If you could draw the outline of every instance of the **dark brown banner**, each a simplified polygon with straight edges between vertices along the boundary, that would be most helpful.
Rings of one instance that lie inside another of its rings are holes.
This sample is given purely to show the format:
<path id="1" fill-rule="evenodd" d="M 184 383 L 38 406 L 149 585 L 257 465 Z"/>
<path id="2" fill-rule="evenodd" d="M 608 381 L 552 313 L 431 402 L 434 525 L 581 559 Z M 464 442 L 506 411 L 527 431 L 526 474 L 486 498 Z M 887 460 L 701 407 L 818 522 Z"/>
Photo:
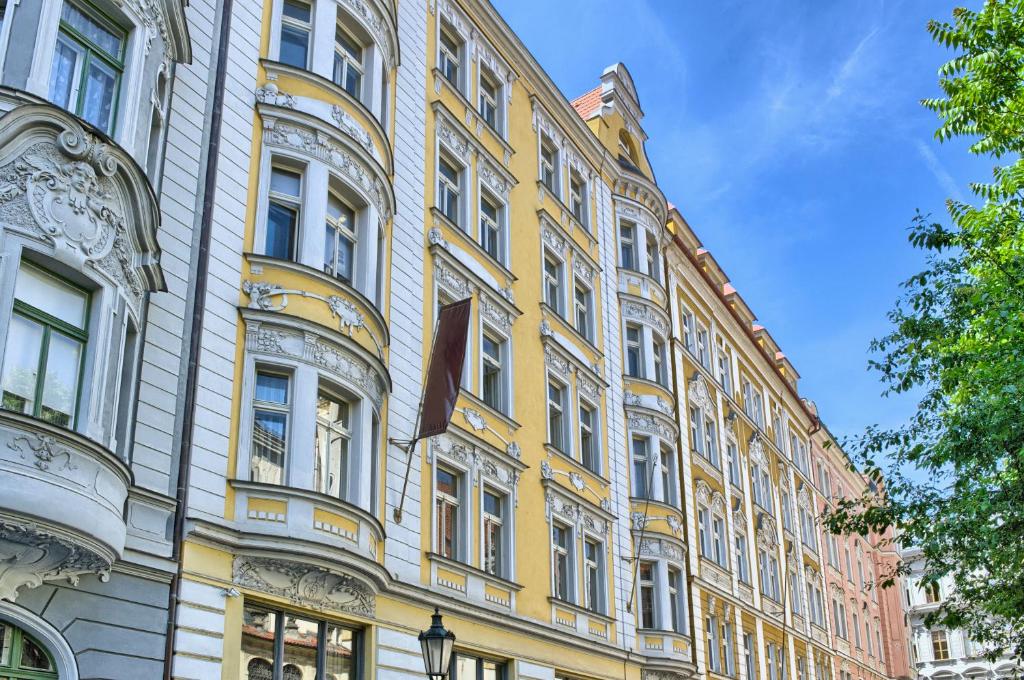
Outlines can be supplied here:
<path id="1" fill-rule="evenodd" d="M 423 397 L 420 427 L 417 438 L 421 439 L 444 433 L 447 429 L 457 400 L 464 362 L 470 315 L 471 299 L 466 299 L 441 307 L 439 314 L 438 325 L 434 339 Z"/>

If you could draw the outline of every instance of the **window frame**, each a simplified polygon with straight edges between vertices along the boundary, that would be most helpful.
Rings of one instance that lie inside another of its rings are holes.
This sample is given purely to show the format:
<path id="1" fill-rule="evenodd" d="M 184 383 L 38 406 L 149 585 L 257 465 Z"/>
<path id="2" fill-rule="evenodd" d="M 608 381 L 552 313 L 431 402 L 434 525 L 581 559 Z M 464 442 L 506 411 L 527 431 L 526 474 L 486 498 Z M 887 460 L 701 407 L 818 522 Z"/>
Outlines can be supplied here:
<path id="1" fill-rule="evenodd" d="M 497 75 L 489 68 L 481 62 L 478 67 L 477 98 L 477 113 L 487 126 L 500 137 L 504 139 L 504 121 L 502 101 L 504 97 L 503 86 Z M 493 123 L 487 119 L 485 105 L 490 105 L 493 109 Z M 494 95 L 484 90 L 488 80 Z"/>
<path id="2" fill-rule="evenodd" d="M 301 245 L 304 237 L 303 217 L 307 186 L 307 166 L 284 156 L 271 156 L 268 168 L 265 198 L 263 202 L 265 206 L 260 248 L 263 256 L 295 262 L 300 261 Z M 292 212 L 294 223 L 291 235 L 290 253 L 286 257 L 270 252 L 269 242 L 270 226 L 274 205 Z M 298 176 L 299 186 L 297 195 L 287 194 L 273 189 L 275 172 Z"/>
<path id="3" fill-rule="evenodd" d="M 591 534 L 584 532 L 583 537 L 583 551 L 582 560 L 583 564 L 584 596 L 583 606 L 590 611 L 603 615 L 607 613 L 607 590 L 606 567 L 606 547 L 604 542 Z M 587 553 L 590 546 L 594 546 L 596 559 L 591 560 Z M 597 602 L 592 602 L 591 588 L 594 584 L 595 578 Z"/>
<path id="4" fill-rule="evenodd" d="M 459 32 L 447 21 L 442 19 L 439 23 L 437 61 L 437 68 L 442 77 L 447 81 L 460 93 L 464 93 L 463 80 L 464 82 L 466 44 Z M 454 66 L 454 81 L 449 70 L 450 66 Z"/>
<path id="5" fill-rule="evenodd" d="M 538 149 L 538 177 L 541 184 L 553 195 L 560 200 L 561 196 L 561 180 L 560 176 L 561 158 L 561 149 L 549 135 L 541 132 L 539 136 Z"/>
<path id="6" fill-rule="evenodd" d="M 592 345 L 595 337 L 594 326 L 594 297 L 593 288 L 585 283 L 580 276 L 575 276 L 573 288 L 573 322 L 575 330 Z M 583 316 L 581 329 L 581 311 Z M 579 299 L 582 292 L 583 300 Z"/>
<path id="7" fill-rule="evenodd" d="M 575 529 L 570 525 L 555 521 L 551 521 L 549 540 L 551 560 L 551 589 L 552 595 L 555 599 L 575 604 L 576 600 L 575 565 Z M 559 588 L 559 575 L 563 573 L 559 564 L 559 559 L 564 560 L 565 568 L 563 581 L 565 588 L 564 597 Z M 562 532 L 565 538 L 564 545 L 556 542 L 555 537 L 556 528 Z"/>
<path id="8" fill-rule="evenodd" d="M 564 320 L 567 316 L 565 300 L 566 294 L 566 263 L 564 259 L 559 257 L 549 248 L 544 248 L 542 263 L 543 301 L 556 315 Z"/>
<path id="9" fill-rule="evenodd" d="M 467 183 L 466 178 L 468 170 L 464 164 L 457 160 L 455 156 L 443 148 L 439 150 L 436 171 L 436 194 L 435 199 L 437 209 L 445 218 L 462 231 L 466 231 L 464 216 L 465 212 L 464 203 Z M 453 170 L 454 179 L 442 169 L 446 166 Z M 454 215 L 448 213 L 450 205 L 454 210 Z"/>
<path id="10" fill-rule="evenodd" d="M 579 461 L 581 465 L 595 474 L 600 475 L 602 469 L 601 458 L 600 432 L 599 428 L 600 420 L 599 407 L 580 397 L 578 401 L 578 423 L 580 434 L 579 450 L 580 454 Z M 587 463 L 584 447 L 585 440 L 590 440 L 590 464 Z M 588 412 L 590 423 L 585 425 L 584 412 Z"/>
<path id="11" fill-rule="evenodd" d="M 506 229 L 506 203 L 495 194 L 481 185 L 478 211 L 479 215 L 477 241 L 480 246 L 490 257 L 503 266 L 508 264 Z M 489 216 L 484 209 L 485 203 L 494 209 L 494 219 Z M 493 238 L 484 236 L 493 231 L 494 252 L 489 248 L 487 242 Z"/>
<path id="12" fill-rule="evenodd" d="M 314 44 L 315 4 L 312 0 L 282 0 L 280 13 L 278 17 L 277 38 L 277 58 L 280 62 L 307 71 L 311 70 Z M 305 63 L 302 67 L 281 60 L 281 40 L 286 27 L 290 27 L 294 30 L 301 30 L 305 32 L 306 38 L 306 48 Z M 310 20 L 306 23 L 294 18 L 285 15 L 284 6 L 289 3 L 306 6 L 309 11 Z"/>
<path id="13" fill-rule="evenodd" d="M 465 526 L 465 518 L 467 511 L 465 500 L 467 472 L 446 460 L 440 460 L 433 465 L 433 500 L 432 507 L 434 515 L 432 543 L 435 553 L 446 559 L 464 563 L 468 561 L 467 544 L 469 540 Z M 445 554 L 442 542 L 442 522 L 445 515 L 441 510 L 446 507 L 453 507 L 453 535 L 451 539 L 452 549 L 450 555 Z M 438 478 L 441 471 L 452 476 L 456 492 L 455 496 L 440 490 Z"/>
<path id="14" fill-rule="evenodd" d="M 552 373 L 548 370 L 546 382 L 547 443 L 564 455 L 572 457 L 573 443 L 571 432 L 570 389 L 567 383 L 553 377 Z M 558 420 L 557 429 L 554 420 L 553 408 L 558 410 Z M 553 388 L 558 394 L 558 400 L 552 399 L 552 393 Z M 556 440 L 556 429 L 558 435 Z"/>
<path id="15" fill-rule="evenodd" d="M 508 416 L 511 412 L 510 382 L 509 369 L 511 340 L 488 324 L 481 322 L 480 345 L 480 372 L 479 397 L 481 401 L 489 407 L 502 414 Z M 494 363 L 494 358 L 485 350 L 487 340 L 497 345 L 498 353 L 497 363 L 499 400 L 497 405 L 492 404 L 487 400 L 485 391 L 487 376 L 486 372 L 488 365 Z"/>
<path id="16" fill-rule="evenodd" d="M 245 610 L 255 610 L 274 617 L 274 639 L 272 643 L 272 652 L 271 667 L 275 678 L 282 676 L 284 664 L 285 626 L 286 617 L 290 616 L 316 622 L 318 626 L 316 657 L 315 663 L 316 677 L 326 677 L 326 641 L 328 627 L 333 627 L 350 631 L 352 635 L 352 662 L 349 676 L 350 680 L 361 680 L 364 674 L 367 654 L 366 645 L 367 637 L 365 629 L 338 620 L 320 617 L 318 612 L 311 614 L 301 613 L 288 609 L 280 609 L 257 600 L 253 601 L 246 600 L 243 604 L 243 613 L 242 626 L 245 626 Z M 244 640 L 244 633 L 240 638 Z"/>
<path id="17" fill-rule="evenodd" d="M 342 15 L 351 20 L 350 15 L 339 7 L 335 23 L 335 34 L 333 42 L 333 56 L 331 80 L 340 87 L 362 103 L 364 98 L 364 90 L 367 81 L 366 77 L 368 69 L 366 63 L 368 48 L 364 43 L 341 19 Z M 345 45 L 339 45 L 338 37 L 339 31 L 352 46 L 357 47 L 360 53 L 358 62 Z M 349 69 L 353 67 L 357 74 L 358 80 L 355 92 L 350 91 L 347 86 Z M 340 55 L 342 64 L 342 76 L 339 83 L 337 70 Z"/>
<path id="18" fill-rule="evenodd" d="M 511 506 L 508 492 L 492 484 L 483 483 L 481 493 L 481 536 L 480 547 L 481 551 L 480 568 L 487 573 L 497 577 L 506 579 L 510 578 L 511 536 L 509 519 Z M 489 526 L 496 526 L 498 533 L 497 557 L 494 570 L 489 569 L 488 544 L 491 540 L 491 534 L 488 530 Z M 486 505 L 487 493 L 497 498 L 500 515 L 495 515 L 487 510 Z"/>

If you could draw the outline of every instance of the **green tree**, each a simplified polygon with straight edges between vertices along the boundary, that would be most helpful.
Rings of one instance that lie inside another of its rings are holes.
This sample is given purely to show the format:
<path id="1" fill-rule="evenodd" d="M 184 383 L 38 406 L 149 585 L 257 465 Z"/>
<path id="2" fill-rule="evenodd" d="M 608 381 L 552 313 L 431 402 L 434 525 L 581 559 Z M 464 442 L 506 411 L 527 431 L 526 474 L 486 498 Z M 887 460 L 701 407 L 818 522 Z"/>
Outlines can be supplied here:
<path id="1" fill-rule="evenodd" d="M 956 53 L 939 71 L 942 97 L 921 102 L 941 120 L 936 139 L 968 138 L 971 153 L 989 157 L 996 163 L 991 182 L 971 184 L 973 199 L 970 203 L 948 200 L 948 224 L 932 222 L 918 212 L 910 229 L 910 243 L 927 254 L 925 269 L 904 282 L 901 297 L 889 315 L 893 330 L 872 343 L 871 367 L 880 373 L 885 395 L 903 393 L 921 395 L 915 411 L 905 424 L 894 429 L 869 428 L 850 445 L 855 465 L 886 492 L 843 501 L 825 519 L 826 526 L 835 533 L 867 533 L 893 528 L 903 544 L 921 548 L 926 585 L 950 575 L 957 590 L 926 623 L 964 629 L 994 655 L 1000 651 L 1024 659 L 1024 211 L 1024 0 L 987 0 L 979 11 L 956 9 L 950 22 L 931 21 L 927 29 L 935 41 Z M 894 573 L 880 585 L 892 585 Z"/>

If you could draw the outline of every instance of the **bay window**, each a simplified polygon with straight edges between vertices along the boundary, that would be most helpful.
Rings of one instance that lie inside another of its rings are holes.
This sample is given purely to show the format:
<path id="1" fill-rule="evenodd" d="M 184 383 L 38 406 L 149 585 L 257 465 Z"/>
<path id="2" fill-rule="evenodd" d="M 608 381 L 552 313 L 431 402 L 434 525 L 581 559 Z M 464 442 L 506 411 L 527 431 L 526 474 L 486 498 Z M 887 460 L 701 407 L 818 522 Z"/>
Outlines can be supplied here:
<path id="1" fill-rule="evenodd" d="M 672 448 L 662 445 L 660 452 L 660 457 L 659 464 L 661 475 L 661 501 L 670 505 L 677 505 L 675 498 L 675 458 Z"/>
<path id="2" fill-rule="evenodd" d="M 252 451 L 250 457 L 250 481 L 272 484 L 284 484 L 286 480 L 284 474 L 288 435 L 288 423 L 290 415 L 290 376 L 267 369 L 256 371 L 255 388 L 252 405 L 253 413 Z"/>
<path id="3" fill-rule="evenodd" d="M 302 69 L 308 69 L 311 43 L 313 7 L 312 3 L 301 0 L 284 0 L 282 8 L 279 51 L 279 61 L 286 64 Z"/>
<path id="4" fill-rule="evenodd" d="M 650 438 L 635 435 L 632 440 L 633 490 L 633 497 L 644 499 L 650 498 Z"/>
<path id="5" fill-rule="evenodd" d="M 341 87 L 355 98 L 361 100 L 363 79 L 365 71 L 364 48 L 360 41 L 339 21 L 335 31 L 334 59 L 332 77 L 333 82 Z"/>
<path id="6" fill-rule="evenodd" d="M 684 589 L 682 573 L 680 569 L 670 566 L 667 570 L 667 581 L 671 620 L 671 626 L 673 631 L 680 634 L 686 634 L 687 630 L 686 623 L 686 602 L 684 596 Z"/>
<path id="7" fill-rule="evenodd" d="M 655 562 L 642 561 L 639 565 L 638 572 L 638 578 L 640 613 L 640 627 L 644 629 L 655 629 L 657 625 L 656 618 L 657 607 L 656 603 Z"/>
<path id="8" fill-rule="evenodd" d="M 326 224 L 325 228 L 324 271 L 328 274 L 351 284 L 353 280 L 354 272 L 353 262 L 356 243 L 355 212 L 335 191 L 329 191 L 328 196 Z"/>
<path id="9" fill-rule="evenodd" d="M 436 537 L 436 552 L 442 556 L 454 560 L 461 560 L 463 539 L 461 541 L 462 525 L 461 514 L 463 505 L 462 500 L 463 488 L 461 476 L 457 471 L 438 465 L 436 472 L 435 507 Z"/>
<path id="10" fill-rule="evenodd" d="M 655 279 L 660 279 L 660 259 L 658 245 L 658 241 L 654 234 L 646 232 L 646 251 L 648 271 L 648 275 Z"/>
<path id="11" fill-rule="evenodd" d="M 643 357 L 641 341 L 641 330 L 638 326 L 632 325 L 627 325 L 626 330 L 626 371 L 628 376 L 633 377 L 643 377 Z"/>
<path id="12" fill-rule="evenodd" d="M 665 350 L 665 343 L 655 338 L 652 342 L 652 350 L 654 369 L 654 374 L 653 379 L 658 383 L 667 387 L 668 383 L 667 364 Z"/>
<path id="13" fill-rule="evenodd" d="M 52 65 L 49 88 L 49 99 L 55 104 L 75 114 L 108 134 L 112 134 L 114 130 L 119 89 L 124 69 L 127 34 L 107 18 L 88 5 L 65 1 L 62 5 L 57 39 Z"/>
<path id="14" fill-rule="evenodd" d="M 88 331 L 90 296 L 88 292 L 35 266 L 23 261 L 18 270 L 15 284 L 13 310 L 7 336 L 1 378 L 3 408 L 39 418 L 55 425 L 72 429 L 76 427 L 86 349 L 89 339 Z"/>
<path id="15" fill-rule="evenodd" d="M 639 266 L 636 248 L 636 225 L 630 222 L 624 220 L 620 222 L 620 266 L 625 269 L 634 270 L 639 270 Z"/>
<path id="16" fill-rule="evenodd" d="M 296 259 L 302 189 L 302 173 L 294 169 L 282 167 L 273 167 L 271 171 L 265 240 L 264 245 L 264 254 L 275 258 L 292 260 Z"/>
<path id="17" fill-rule="evenodd" d="M 329 386 L 321 385 L 317 399 L 316 434 L 314 464 L 314 489 L 319 492 L 349 501 L 348 483 L 350 475 L 349 470 L 349 451 L 352 434 L 350 413 L 351 409 L 350 403 Z"/>

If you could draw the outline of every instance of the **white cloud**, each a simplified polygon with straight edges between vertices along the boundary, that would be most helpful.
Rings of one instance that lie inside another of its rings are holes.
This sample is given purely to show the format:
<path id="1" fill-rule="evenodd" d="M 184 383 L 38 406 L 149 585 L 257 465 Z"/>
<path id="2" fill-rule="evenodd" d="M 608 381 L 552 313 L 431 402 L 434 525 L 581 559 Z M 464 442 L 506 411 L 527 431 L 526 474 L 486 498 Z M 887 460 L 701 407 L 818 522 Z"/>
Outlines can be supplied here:
<path id="1" fill-rule="evenodd" d="M 957 201 L 964 202 L 964 197 L 959 187 L 951 175 L 945 168 L 932 149 L 926 144 L 920 140 L 915 140 L 915 145 L 919 154 L 927 167 L 937 182 L 950 197 Z"/>

